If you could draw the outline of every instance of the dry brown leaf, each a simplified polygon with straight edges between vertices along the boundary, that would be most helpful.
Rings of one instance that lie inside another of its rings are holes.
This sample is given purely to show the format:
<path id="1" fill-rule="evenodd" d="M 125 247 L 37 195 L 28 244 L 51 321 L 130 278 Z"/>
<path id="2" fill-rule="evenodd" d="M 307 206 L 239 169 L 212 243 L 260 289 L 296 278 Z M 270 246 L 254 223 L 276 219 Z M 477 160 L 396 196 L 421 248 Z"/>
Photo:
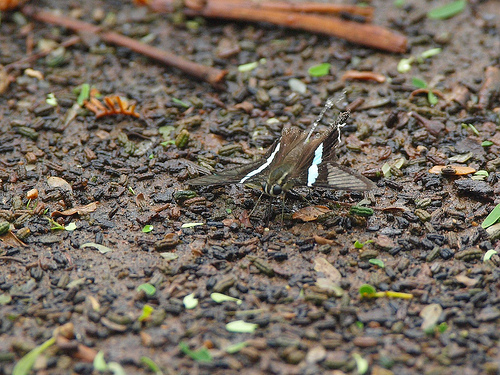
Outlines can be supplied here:
<path id="1" fill-rule="evenodd" d="M 439 304 L 431 304 L 426 306 L 421 310 L 421 311 L 419 315 L 423 318 L 423 321 L 421 326 L 424 331 L 425 331 L 431 328 L 436 325 L 439 319 L 443 309 L 442 308 Z"/>
<path id="2" fill-rule="evenodd" d="M 316 272 L 320 272 L 328 279 L 334 283 L 338 283 L 341 279 L 342 277 L 340 272 L 329 262 L 324 258 L 320 257 L 318 257 L 314 259 L 314 269 Z"/>
<path id="3" fill-rule="evenodd" d="M 458 282 L 468 287 L 474 287 L 478 282 L 478 280 L 471 278 L 468 277 L 463 274 L 460 274 L 455 277 Z"/>
<path id="4" fill-rule="evenodd" d="M 0 235 L 0 240 L 5 244 L 13 247 L 26 246 L 28 246 L 18 238 L 15 234 L 10 231 L 7 232 L 7 233 L 1 236 Z"/>
<path id="5" fill-rule="evenodd" d="M 349 80 L 372 80 L 381 83 L 385 82 L 386 78 L 383 74 L 376 73 L 369 71 L 359 71 L 351 70 L 346 72 L 345 72 L 343 76 L 342 77 L 342 81 Z"/>
<path id="6" fill-rule="evenodd" d="M 135 202 L 138 207 L 144 210 L 149 208 L 148 205 L 148 204 L 143 193 L 140 193 L 136 195 Z"/>
<path id="7" fill-rule="evenodd" d="M 75 207 L 61 212 L 62 211 L 54 211 L 51 215 L 52 217 L 61 216 L 69 216 L 73 215 L 77 213 L 80 215 L 89 213 L 94 212 L 97 208 L 97 206 L 98 202 L 96 201 L 84 206 Z"/>
<path id="8" fill-rule="evenodd" d="M 59 188 L 64 190 L 71 191 L 73 190 L 70 184 L 65 180 L 59 177 L 52 176 L 47 179 L 47 183 L 50 187 L 55 188 Z"/>
<path id="9" fill-rule="evenodd" d="M 7 73 L 3 65 L 0 65 L 0 94 L 3 94 L 7 89 L 10 84 L 13 80 Z"/>
<path id="10" fill-rule="evenodd" d="M 305 222 L 313 221 L 315 220 L 320 216 L 330 211 L 329 207 L 323 206 L 318 205 L 316 206 L 309 206 L 301 209 L 293 214 L 292 217 L 294 219 L 299 219 Z"/>
<path id="11" fill-rule="evenodd" d="M 330 240 L 326 238 L 317 235 L 313 235 L 313 237 L 316 243 L 320 245 L 329 244 L 334 244 L 335 242 L 334 240 Z"/>
<path id="12" fill-rule="evenodd" d="M 429 170 L 429 173 L 437 174 L 456 175 L 465 175 L 473 173 L 477 172 L 475 168 L 457 165 L 446 165 L 448 166 L 440 165 L 436 165 Z"/>

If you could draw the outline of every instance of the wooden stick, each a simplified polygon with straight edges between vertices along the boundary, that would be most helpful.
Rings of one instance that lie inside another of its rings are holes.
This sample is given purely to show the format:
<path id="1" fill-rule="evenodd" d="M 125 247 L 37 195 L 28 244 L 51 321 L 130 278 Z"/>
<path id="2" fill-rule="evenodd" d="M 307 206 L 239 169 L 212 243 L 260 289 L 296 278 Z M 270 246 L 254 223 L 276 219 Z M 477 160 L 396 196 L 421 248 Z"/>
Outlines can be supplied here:
<path id="1" fill-rule="evenodd" d="M 5 66 L 6 71 L 22 65 L 26 63 L 30 63 L 39 59 L 47 55 L 57 48 L 61 46 L 66 48 L 78 43 L 81 42 L 81 38 L 78 36 L 71 36 L 71 37 L 59 44 L 52 48 L 35 53 L 30 54 L 24 57 L 19 60 L 9 64 Z"/>
<path id="2" fill-rule="evenodd" d="M 21 9 L 24 14 L 36 20 L 68 28 L 76 32 L 87 32 L 97 34 L 106 42 L 114 44 L 131 49 L 133 51 L 144 55 L 161 62 L 169 66 L 177 68 L 186 73 L 195 77 L 205 80 L 215 87 L 219 89 L 223 88 L 223 80 L 228 71 L 198 64 L 166 51 L 161 50 L 115 32 L 105 31 L 101 31 L 100 27 L 82 21 L 67 17 L 57 15 L 32 6 L 26 6 Z"/>
<path id="3" fill-rule="evenodd" d="M 369 6 L 363 7 L 352 5 L 326 3 L 310 2 L 299 2 L 271 1 L 263 0 L 259 1 L 237 0 L 223 0 L 224 6 L 229 7 L 229 6 L 241 8 L 242 7 L 258 9 L 272 10 L 301 13 L 311 13 L 334 14 L 347 14 L 356 17 L 363 17 L 367 22 L 371 22 L 373 16 L 374 8 Z M 206 0 L 185 0 L 186 7 L 197 10 L 201 10 L 206 4 Z M 150 3 L 152 7 L 156 1 L 153 0 Z"/>
<path id="4" fill-rule="evenodd" d="M 285 11 L 261 9 L 248 6 L 235 7 L 232 0 L 196 0 L 187 0 L 184 13 L 191 16 L 198 16 L 258 22 L 266 22 L 291 28 L 298 29 L 340 37 L 351 42 L 391 52 L 402 53 L 407 50 L 407 38 L 400 34 L 379 26 L 343 20 L 339 18 Z M 160 12 L 171 12 L 174 8 L 174 0 L 150 0 L 146 3 L 154 10 Z"/>

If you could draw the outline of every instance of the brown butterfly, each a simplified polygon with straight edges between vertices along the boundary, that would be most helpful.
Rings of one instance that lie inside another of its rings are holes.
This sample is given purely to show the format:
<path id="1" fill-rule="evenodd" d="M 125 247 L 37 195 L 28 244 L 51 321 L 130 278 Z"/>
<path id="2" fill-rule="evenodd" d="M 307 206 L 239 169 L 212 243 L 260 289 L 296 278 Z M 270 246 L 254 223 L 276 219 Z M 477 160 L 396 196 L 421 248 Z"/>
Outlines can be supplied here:
<path id="1" fill-rule="evenodd" d="M 311 138 L 311 136 L 327 109 L 332 108 L 334 101 L 330 99 L 309 132 L 305 132 L 297 128 L 288 127 L 283 129 L 281 136 L 270 148 L 262 159 L 245 165 L 227 169 L 212 175 L 208 175 L 189 180 L 188 184 L 192 186 L 238 184 L 244 184 L 262 188 L 263 192 L 273 197 L 283 195 L 294 187 L 305 186 L 339 190 L 360 191 L 370 190 L 375 186 L 373 182 L 356 172 L 337 163 L 336 160 L 335 149 L 340 142 L 340 129 L 344 126 L 349 113 L 345 112 L 340 115 L 336 122 L 332 123 L 327 130 Z"/>

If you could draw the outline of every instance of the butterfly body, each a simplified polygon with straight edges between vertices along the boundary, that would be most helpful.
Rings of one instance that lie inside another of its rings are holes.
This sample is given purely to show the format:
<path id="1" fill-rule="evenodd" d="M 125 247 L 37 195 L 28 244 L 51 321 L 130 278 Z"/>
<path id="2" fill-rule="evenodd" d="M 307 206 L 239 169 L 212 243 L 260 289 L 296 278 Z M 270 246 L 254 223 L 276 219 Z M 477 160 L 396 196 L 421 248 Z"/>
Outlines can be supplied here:
<path id="1" fill-rule="evenodd" d="M 341 190 L 360 191 L 373 189 L 374 185 L 369 179 L 337 163 L 334 150 L 340 140 L 340 124 L 333 124 L 325 131 L 311 138 L 311 132 L 306 133 L 299 129 L 288 127 L 283 129 L 281 137 L 273 144 L 261 160 L 237 167 L 225 170 L 217 174 L 198 177 L 187 182 L 192 186 L 200 185 L 222 185 L 234 183 L 248 184 L 254 186 L 260 186 L 265 194 L 275 197 L 285 193 L 295 187 L 304 186 Z"/>

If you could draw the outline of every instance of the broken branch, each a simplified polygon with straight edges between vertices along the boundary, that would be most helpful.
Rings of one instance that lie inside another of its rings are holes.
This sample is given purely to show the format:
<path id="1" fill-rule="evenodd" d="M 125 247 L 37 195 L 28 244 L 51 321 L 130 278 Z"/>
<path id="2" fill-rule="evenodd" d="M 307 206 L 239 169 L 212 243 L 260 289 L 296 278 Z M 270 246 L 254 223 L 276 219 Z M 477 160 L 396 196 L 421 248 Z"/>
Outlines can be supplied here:
<path id="1" fill-rule="evenodd" d="M 38 21 L 52 24 L 68 28 L 76 32 L 85 32 L 97 34 L 106 42 L 128 48 L 135 52 L 142 54 L 169 66 L 177 68 L 186 73 L 193 76 L 204 80 L 218 88 L 222 88 L 222 81 L 227 71 L 198 64 L 166 51 L 161 50 L 115 32 L 107 31 L 101 31 L 101 28 L 86 22 L 63 16 L 57 15 L 32 6 L 26 6 L 21 9 L 24 14 Z"/>
<path id="2" fill-rule="evenodd" d="M 298 12 L 258 8 L 239 3 L 234 0 L 208 0 L 204 3 L 199 0 L 190 0 L 185 3 L 184 14 L 191 16 L 201 16 L 209 18 L 218 18 L 238 20 L 243 21 L 264 22 L 312 32 L 325 34 L 342 38 L 351 42 L 386 51 L 401 53 L 407 50 L 407 38 L 400 34 L 379 26 L 348 21 L 335 17 L 321 15 L 297 13 Z M 150 0 L 145 3 L 157 12 L 172 12 L 175 8 L 174 0 Z"/>
<path id="3" fill-rule="evenodd" d="M 365 19 L 365 21 L 370 22 L 373 17 L 373 7 L 364 7 L 352 5 L 309 2 L 300 3 L 279 1 L 267 1 L 255 2 L 243 0 L 223 0 L 225 6 L 238 8 L 247 7 L 257 9 L 273 10 L 280 11 L 302 13 L 321 13 L 325 14 L 348 15 L 352 17 L 361 17 Z M 206 4 L 205 0 L 185 0 L 186 7 L 196 10 L 201 10 Z M 155 1 L 152 1 L 152 7 Z"/>

